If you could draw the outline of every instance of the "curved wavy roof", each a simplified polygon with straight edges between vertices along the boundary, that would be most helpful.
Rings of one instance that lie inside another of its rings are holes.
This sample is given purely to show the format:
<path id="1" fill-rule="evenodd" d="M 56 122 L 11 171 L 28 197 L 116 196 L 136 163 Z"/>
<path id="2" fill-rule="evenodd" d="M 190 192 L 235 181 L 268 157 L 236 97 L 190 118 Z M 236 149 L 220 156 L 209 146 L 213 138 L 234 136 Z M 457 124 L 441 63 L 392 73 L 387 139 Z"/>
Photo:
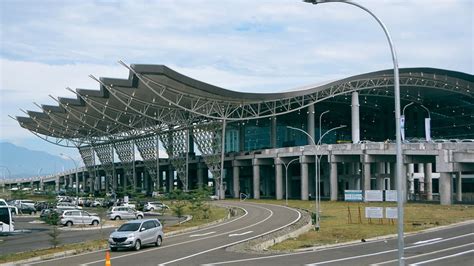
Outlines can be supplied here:
<path id="1" fill-rule="evenodd" d="M 129 69 L 128 79 L 106 78 L 95 79 L 100 83 L 99 90 L 76 89 L 70 91 L 76 94 L 76 98 L 56 98 L 57 106 L 41 105 L 42 112 L 27 111 L 28 117 L 16 117 L 21 126 L 38 135 L 81 143 L 91 141 L 99 141 L 105 138 L 122 138 L 141 135 L 159 131 L 178 126 L 184 127 L 213 120 L 238 121 L 276 116 L 299 110 L 310 105 L 357 91 L 366 96 L 375 97 L 393 98 L 393 70 L 385 70 L 357 75 L 306 89 L 276 93 L 243 93 L 222 88 L 190 78 L 162 65 L 123 65 Z M 474 119 L 474 79 L 473 75 L 454 71 L 431 68 L 402 68 L 400 74 L 401 100 L 419 103 L 429 107 L 441 104 L 454 107 L 464 105 L 462 120 L 471 125 Z"/>

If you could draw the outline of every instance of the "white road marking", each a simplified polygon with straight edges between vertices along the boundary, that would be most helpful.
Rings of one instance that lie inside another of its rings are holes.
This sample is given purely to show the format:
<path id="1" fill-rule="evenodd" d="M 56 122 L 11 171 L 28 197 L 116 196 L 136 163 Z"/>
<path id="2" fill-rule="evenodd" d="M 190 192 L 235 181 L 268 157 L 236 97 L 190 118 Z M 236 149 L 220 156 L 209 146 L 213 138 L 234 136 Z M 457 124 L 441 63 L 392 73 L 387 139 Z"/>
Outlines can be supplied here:
<path id="1" fill-rule="evenodd" d="M 247 238 L 231 243 L 230 243 L 210 249 L 199 252 L 191 255 L 170 261 L 163 263 L 157 265 L 159 266 L 166 265 L 172 263 L 173 263 L 187 259 L 193 257 L 210 252 L 237 244 L 244 242 L 248 240 L 254 239 L 259 237 L 279 230 L 283 228 L 291 225 L 297 222 L 301 218 L 301 214 L 300 212 L 296 210 L 298 213 L 298 217 L 293 221 L 288 224 L 284 225 L 280 227 L 263 233 L 258 235 Z M 235 230 L 234 231 L 240 230 L 243 229 L 257 225 L 264 222 L 269 219 L 273 215 L 273 211 L 270 210 L 266 208 L 262 208 L 271 211 L 271 215 L 263 220 L 253 225 L 250 225 L 246 227 Z M 295 210 L 284 206 L 280 206 L 286 208 L 287 208 L 291 210 Z"/>
<path id="2" fill-rule="evenodd" d="M 331 250 L 339 249 L 356 246 L 365 245 L 368 243 L 356 243 L 354 244 L 350 244 L 342 246 L 331 247 L 323 249 L 317 250 L 306 251 L 297 253 L 285 254 L 273 255 L 261 257 L 236 260 L 228 261 L 215 262 L 208 265 L 216 265 L 236 263 L 269 259 L 280 257 L 292 256 L 304 254 L 314 253 Z M 445 239 L 435 243 L 430 243 L 422 244 L 405 248 L 406 249 L 410 249 L 417 248 L 434 244 L 464 237 L 474 235 L 474 233 L 471 233 L 463 235 Z M 385 252 L 385 253 L 398 251 L 398 249 L 394 249 Z M 379 240 L 372 242 L 369 242 L 372 243 L 382 242 L 384 240 Z M 323 263 L 319 263 L 311 264 L 306 265 L 317 265 Z M 352 258 L 344 258 L 340 260 L 348 260 Z M 368 254 L 371 255 L 377 255 L 375 254 Z M 325 263 L 327 262 L 322 262 Z"/>
<path id="3" fill-rule="evenodd" d="M 214 231 L 211 232 L 199 234 L 195 234 L 188 236 L 192 238 L 193 237 L 205 236 L 208 235 L 213 234 L 216 232 Z"/>
<path id="4" fill-rule="evenodd" d="M 438 253 L 440 252 L 440 250 L 436 250 L 436 251 L 421 254 L 408 257 L 405 257 L 405 260 L 421 257 Z M 461 245 L 443 249 L 442 251 L 446 251 L 464 247 L 467 246 L 474 245 L 474 243 L 468 243 L 470 244 Z M 370 265 L 380 265 L 387 264 L 398 261 L 398 259 L 393 259 L 395 260 L 386 261 L 378 263 L 372 264 Z"/>
<path id="5" fill-rule="evenodd" d="M 437 241 L 443 239 L 441 238 L 433 238 L 435 239 L 431 239 L 420 241 L 413 243 L 413 245 L 425 244 L 426 243 Z"/>
<path id="6" fill-rule="evenodd" d="M 254 231 L 249 231 L 242 233 L 238 233 L 230 234 L 227 236 L 231 237 L 236 236 L 240 236 L 252 233 Z"/>
<path id="7" fill-rule="evenodd" d="M 474 249 L 470 250 L 454 254 L 446 256 L 433 259 L 420 262 L 413 264 L 409 264 L 414 266 L 429 263 L 436 261 L 443 260 L 449 258 L 460 256 L 465 254 L 472 253 L 474 252 Z"/>
<path id="8" fill-rule="evenodd" d="M 135 252 L 132 254 L 126 254 L 124 255 L 111 257 L 111 261 L 112 260 L 124 257 L 132 256 L 137 254 L 146 253 L 151 251 L 155 251 L 157 249 L 164 249 L 182 244 L 203 240 L 201 239 L 195 239 L 197 240 L 192 240 L 178 243 L 170 245 L 166 245 L 161 247 L 152 248 Z M 242 209 L 245 213 L 241 216 L 233 220 L 220 224 L 218 224 L 214 226 L 208 227 L 198 230 L 192 231 L 195 232 L 201 231 L 216 227 L 228 224 L 234 222 L 243 218 L 248 215 L 248 211 L 241 207 L 237 206 L 237 207 Z M 82 264 L 80 265 L 88 265 L 106 261 L 104 260 L 106 259 L 102 259 L 98 260 Z M 168 237 L 165 236 L 165 239 L 180 236 L 182 236 L 192 232 L 186 232 L 188 233 L 179 234 Z M 48 261 L 58 260 L 62 260 L 66 258 L 58 258 L 49 260 Z M 108 249 L 104 249 L 104 250 L 92 252 L 90 253 L 97 253 L 102 251 L 106 251 Z M 29 263 L 32 264 L 36 264 L 43 263 L 46 261 L 40 261 L 36 263 Z M 216 236 L 212 236 L 210 237 L 206 237 L 203 239 L 210 238 L 214 237 Z M 79 254 L 77 255 L 73 255 L 76 256 L 80 256 L 84 254 Z M 68 258 L 69 258 L 73 256 L 69 256 Z M 233 230 L 236 231 L 238 230 Z"/>

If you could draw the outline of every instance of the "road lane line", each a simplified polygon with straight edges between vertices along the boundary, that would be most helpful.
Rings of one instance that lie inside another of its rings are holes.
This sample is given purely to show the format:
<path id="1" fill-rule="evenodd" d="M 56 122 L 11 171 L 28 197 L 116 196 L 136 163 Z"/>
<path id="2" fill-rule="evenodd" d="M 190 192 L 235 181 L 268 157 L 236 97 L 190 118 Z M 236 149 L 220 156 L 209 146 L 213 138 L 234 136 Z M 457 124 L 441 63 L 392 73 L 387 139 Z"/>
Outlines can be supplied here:
<path id="1" fill-rule="evenodd" d="M 224 225 L 235 222 L 247 216 L 248 215 L 248 211 L 243 208 L 238 206 L 233 206 L 241 209 L 244 211 L 244 215 L 240 216 L 235 219 L 228 221 L 224 223 L 220 223 L 215 225 L 203 228 L 198 230 L 194 230 L 180 234 L 173 235 L 168 237 L 167 238 L 165 234 L 166 239 L 172 238 L 185 235 L 191 233 L 193 233 L 206 230 Z M 73 255 L 66 257 L 62 257 L 34 262 L 29 263 L 29 265 L 44 263 L 48 261 L 52 261 L 68 259 L 69 258 L 83 256 L 92 254 L 97 253 L 104 252 L 109 249 L 108 248 L 104 249 Z M 112 260 L 115 257 L 111 257 Z M 83 265 L 87 265 L 85 264 L 80 264 Z M 106 261 L 104 260 L 100 260 L 102 261 Z M 101 262 L 97 261 L 95 262 Z M 172 244 L 175 245 L 177 244 Z M 153 248 L 156 249 L 158 248 Z M 135 254 L 137 253 L 136 251 Z"/>
<path id="2" fill-rule="evenodd" d="M 431 239 L 420 241 L 413 243 L 413 245 L 425 244 L 426 243 L 437 241 L 443 239 L 441 238 L 433 238 L 435 239 Z"/>
<path id="3" fill-rule="evenodd" d="M 317 250 L 305 251 L 296 253 L 272 255 L 268 256 L 254 258 L 250 258 L 237 260 L 228 261 L 224 261 L 212 263 L 206 265 L 213 265 L 228 264 L 242 262 L 254 261 L 268 259 L 276 258 L 278 257 L 293 256 L 312 253 L 316 253 L 325 251 L 345 248 L 363 245 L 367 245 L 367 243 L 356 243 L 354 244 L 349 244 L 341 246 L 331 247 Z M 470 233 L 468 234 L 454 237 L 441 240 L 441 241 L 437 242 L 422 244 L 416 246 L 406 247 L 405 250 L 408 249 L 416 248 L 429 245 L 436 244 L 447 241 L 473 235 L 474 233 Z M 381 242 L 385 240 L 378 240 L 373 242 L 368 242 L 371 244 Z M 395 249 L 391 251 L 398 251 L 398 249 Z M 309 265 L 318 265 L 316 264 L 306 264 Z"/>
<path id="4" fill-rule="evenodd" d="M 454 254 L 437 258 L 420 262 L 413 264 L 409 264 L 416 266 L 416 265 L 420 265 L 433 262 L 450 258 L 460 256 L 465 254 L 472 253 L 474 252 L 474 249 L 473 249 L 471 250 L 470 250 Z"/>
<path id="5" fill-rule="evenodd" d="M 440 251 L 441 250 L 437 250 L 435 251 L 421 254 L 408 257 L 405 257 L 405 260 L 421 257 L 433 254 L 439 253 Z M 464 247 L 472 245 L 474 245 L 474 243 L 470 243 L 462 245 L 448 248 L 445 248 L 441 251 L 447 251 Z M 386 261 L 373 264 L 370 264 L 374 266 L 379 265 L 387 264 L 398 261 L 398 259 L 393 259 L 395 260 Z"/>
<path id="6" fill-rule="evenodd" d="M 195 237 L 204 236 L 216 233 L 215 231 L 211 231 L 213 232 L 209 232 L 200 234 L 193 234 L 188 237 L 192 237 L 190 238 Z"/>
<path id="7" fill-rule="evenodd" d="M 236 236 L 240 236 L 252 233 L 254 231 L 249 231 L 242 233 L 238 233 L 230 234 L 227 236 L 231 237 Z"/>
<path id="8" fill-rule="evenodd" d="M 292 209 L 284 206 L 280 206 L 297 212 L 298 213 L 298 217 L 294 220 L 287 224 L 272 230 L 265 232 L 261 234 L 244 239 L 232 243 L 226 244 L 221 246 L 206 250 L 187 256 L 177 259 L 163 263 L 157 265 L 161 266 L 180 261 L 193 257 L 210 252 L 220 249 L 224 248 L 244 242 L 250 240 L 257 238 L 261 236 L 269 234 L 291 225 L 299 221 L 302 215 L 301 214 L 298 210 Z M 266 221 L 269 217 L 267 219 L 263 220 L 259 223 Z M 267 209 L 267 210 L 271 211 L 271 210 Z M 273 211 L 272 211 L 272 215 L 273 215 Z"/>
<path id="9" fill-rule="evenodd" d="M 270 213 L 269 217 L 268 217 L 263 220 L 248 226 L 230 231 L 225 233 L 218 234 L 197 239 L 190 240 L 182 242 L 169 245 L 143 250 L 128 254 L 123 254 L 125 255 L 111 257 L 111 260 L 132 256 L 148 252 L 154 251 L 158 249 L 165 249 L 180 245 L 181 245 L 194 242 L 199 241 L 206 239 L 212 238 L 230 233 L 242 230 L 243 229 L 257 225 L 265 221 L 273 216 L 273 212 L 270 210 L 259 206 L 251 205 L 249 206 L 251 206 L 262 209 L 266 209 L 266 210 L 270 211 Z M 100 259 L 102 260 L 98 260 L 91 262 L 80 264 L 83 265 L 89 265 L 105 261 L 105 259 Z"/>

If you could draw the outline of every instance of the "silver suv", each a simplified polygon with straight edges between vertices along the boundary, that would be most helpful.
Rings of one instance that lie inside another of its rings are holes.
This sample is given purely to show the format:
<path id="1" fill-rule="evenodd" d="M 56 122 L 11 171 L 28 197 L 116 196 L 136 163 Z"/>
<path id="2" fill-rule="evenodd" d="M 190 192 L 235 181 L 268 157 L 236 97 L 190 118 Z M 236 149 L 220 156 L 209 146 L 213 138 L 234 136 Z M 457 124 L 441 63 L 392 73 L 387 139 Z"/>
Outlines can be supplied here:
<path id="1" fill-rule="evenodd" d="M 108 240 L 109 246 L 111 251 L 115 251 L 119 248 L 132 248 L 138 251 L 142 245 L 150 244 L 154 244 L 156 246 L 161 246 L 164 235 L 162 230 L 162 226 L 158 219 L 143 219 L 141 220 L 136 220 L 130 221 L 126 223 L 121 226 L 115 231 L 111 233 Z"/>
<path id="2" fill-rule="evenodd" d="M 117 219 L 121 220 L 122 219 L 142 219 L 144 216 L 143 212 L 139 211 L 136 210 L 129 207 L 121 206 L 114 206 L 116 207 L 112 207 L 108 210 L 107 215 L 108 219 L 116 220 Z"/>
<path id="3" fill-rule="evenodd" d="M 161 202 L 147 202 L 144 206 L 144 211 L 156 211 L 154 210 L 160 211 L 164 211 L 170 208 L 167 205 Z"/>
<path id="4" fill-rule="evenodd" d="M 87 213 L 89 212 L 78 210 L 66 210 L 61 214 L 60 219 L 60 223 L 63 225 L 67 226 L 71 226 L 75 224 L 86 224 L 95 226 L 99 225 L 100 221 L 100 217 Z"/>

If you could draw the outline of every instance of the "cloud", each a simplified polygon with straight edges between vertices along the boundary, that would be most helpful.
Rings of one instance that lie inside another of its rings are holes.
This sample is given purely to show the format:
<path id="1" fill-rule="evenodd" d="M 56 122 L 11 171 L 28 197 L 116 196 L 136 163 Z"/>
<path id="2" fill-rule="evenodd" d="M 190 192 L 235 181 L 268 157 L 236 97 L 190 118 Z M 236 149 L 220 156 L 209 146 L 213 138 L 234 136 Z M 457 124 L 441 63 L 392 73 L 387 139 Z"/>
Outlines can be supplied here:
<path id="1" fill-rule="evenodd" d="M 231 1 L 208 0 L 152 1 L 85 1 L 3 1 L 0 16 L 1 47 L 0 52 L 0 139 L 37 145 L 30 142 L 31 134 L 20 128 L 14 120 L 9 119 L 7 115 L 22 115 L 18 108 L 38 110 L 32 103 L 55 104 L 47 95 L 74 97 L 65 87 L 96 89 L 100 88 L 88 75 L 124 78 L 128 77 L 128 70 L 114 63 L 121 58 L 127 63 L 164 64 L 193 78 L 232 90 L 270 92 L 298 87 L 391 67 L 392 63 L 386 39 L 377 22 L 363 11 L 347 4 L 333 3 L 315 6 L 293 0 Z M 379 1 L 359 0 L 361 4 L 372 10 L 388 27 L 396 46 L 401 67 L 424 66 L 450 69 L 470 73 L 474 73 L 473 42 L 473 2 L 465 0 L 421 0 L 415 1 L 389 0 Z"/>

